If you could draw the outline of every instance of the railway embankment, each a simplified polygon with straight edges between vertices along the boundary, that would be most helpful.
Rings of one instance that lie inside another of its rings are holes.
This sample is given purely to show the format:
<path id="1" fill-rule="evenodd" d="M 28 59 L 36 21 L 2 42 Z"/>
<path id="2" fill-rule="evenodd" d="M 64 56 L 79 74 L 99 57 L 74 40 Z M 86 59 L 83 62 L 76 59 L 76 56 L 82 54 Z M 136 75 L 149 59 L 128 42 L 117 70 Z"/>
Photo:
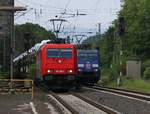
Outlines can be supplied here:
<path id="1" fill-rule="evenodd" d="M 121 84 L 119 87 L 117 84 L 117 80 L 108 81 L 108 79 L 104 79 L 103 82 L 99 82 L 99 85 L 110 87 L 119 88 L 124 89 L 137 91 L 142 92 L 150 93 L 150 80 L 138 79 L 125 76 L 121 79 Z"/>

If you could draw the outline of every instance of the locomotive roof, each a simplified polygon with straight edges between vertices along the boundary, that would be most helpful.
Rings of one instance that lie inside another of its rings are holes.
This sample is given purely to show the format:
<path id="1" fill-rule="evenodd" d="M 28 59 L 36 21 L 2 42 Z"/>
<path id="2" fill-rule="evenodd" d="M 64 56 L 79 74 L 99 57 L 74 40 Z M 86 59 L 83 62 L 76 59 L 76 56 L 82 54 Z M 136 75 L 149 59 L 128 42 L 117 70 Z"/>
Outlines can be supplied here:
<path id="1" fill-rule="evenodd" d="M 74 48 L 76 46 L 72 44 L 44 44 L 43 47 L 42 45 L 40 49 L 49 48 Z"/>
<path id="2" fill-rule="evenodd" d="M 63 48 L 63 47 L 66 48 L 72 48 L 76 45 L 70 44 L 50 44 L 46 42 L 51 42 L 51 40 L 44 40 L 39 43 L 35 44 L 36 45 L 32 47 L 32 48 L 25 52 L 19 55 L 18 57 L 14 58 L 13 62 L 15 62 L 22 59 L 26 56 L 28 55 L 32 55 L 33 53 L 33 55 L 37 53 L 35 52 L 37 52 L 41 49 L 46 46 L 49 47 L 60 48 L 58 47 Z"/>
<path id="3" fill-rule="evenodd" d="M 74 47 L 74 45 L 72 44 L 46 44 L 41 47 Z"/>

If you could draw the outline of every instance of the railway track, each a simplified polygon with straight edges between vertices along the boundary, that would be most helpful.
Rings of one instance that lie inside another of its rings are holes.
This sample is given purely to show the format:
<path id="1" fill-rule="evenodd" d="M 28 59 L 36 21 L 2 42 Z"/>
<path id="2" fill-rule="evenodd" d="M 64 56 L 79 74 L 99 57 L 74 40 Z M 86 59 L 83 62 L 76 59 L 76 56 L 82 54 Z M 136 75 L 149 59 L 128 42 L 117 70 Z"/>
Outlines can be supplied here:
<path id="1" fill-rule="evenodd" d="M 52 102 L 55 106 L 59 108 L 60 109 L 58 109 L 61 114 L 79 114 L 77 111 L 68 104 L 65 102 L 67 101 L 65 101 L 57 94 L 53 92 L 49 92 L 49 95 L 48 96 L 50 97 Z"/>
<path id="2" fill-rule="evenodd" d="M 52 100 L 53 98 L 53 104 L 58 104 L 60 105 L 56 107 L 62 107 L 60 108 L 59 109 L 62 114 L 85 114 L 89 113 L 90 114 L 90 113 L 95 114 L 120 114 L 120 113 L 110 108 L 103 105 L 98 104 L 95 102 L 91 100 L 86 97 L 81 95 L 78 93 L 71 92 L 63 94 L 59 93 L 57 93 L 49 92 L 49 95 L 47 96 L 51 97 Z M 55 98 L 55 102 L 54 100 Z"/>
<path id="3" fill-rule="evenodd" d="M 96 90 L 99 90 L 113 93 L 126 96 L 129 97 L 135 98 L 140 100 L 149 101 L 150 101 L 150 94 L 149 93 L 145 93 L 134 91 L 122 89 L 107 87 L 106 87 L 95 85 L 91 85 L 93 86 L 88 87 Z"/>
<path id="4" fill-rule="evenodd" d="M 89 104 L 90 104 L 95 107 L 109 114 L 121 114 L 115 110 L 112 109 L 101 104 L 99 104 L 92 100 L 82 95 L 81 95 L 78 93 L 71 92 L 71 94 L 81 99 Z"/>

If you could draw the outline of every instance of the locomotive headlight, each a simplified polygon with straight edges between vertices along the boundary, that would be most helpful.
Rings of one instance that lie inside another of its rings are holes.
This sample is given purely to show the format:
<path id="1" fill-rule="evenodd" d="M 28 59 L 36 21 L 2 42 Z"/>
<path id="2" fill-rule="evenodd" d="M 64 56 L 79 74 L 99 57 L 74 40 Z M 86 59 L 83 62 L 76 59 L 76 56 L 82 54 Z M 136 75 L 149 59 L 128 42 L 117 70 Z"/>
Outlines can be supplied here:
<path id="1" fill-rule="evenodd" d="M 99 71 L 97 70 L 99 69 L 94 69 L 95 72 Z"/>
<path id="2" fill-rule="evenodd" d="M 73 70 L 68 70 L 69 73 L 73 73 Z"/>
<path id="3" fill-rule="evenodd" d="M 79 72 L 83 71 L 81 70 L 83 69 L 78 69 Z"/>
<path id="4" fill-rule="evenodd" d="M 70 73 L 74 72 L 72 71 L 74 70 L 69 70 Z"/>
<path id="5" fill-rule="evenodd" d="M 50 73 L 51 71 L 52 70 L 47 70 L 47 73 Z"/>

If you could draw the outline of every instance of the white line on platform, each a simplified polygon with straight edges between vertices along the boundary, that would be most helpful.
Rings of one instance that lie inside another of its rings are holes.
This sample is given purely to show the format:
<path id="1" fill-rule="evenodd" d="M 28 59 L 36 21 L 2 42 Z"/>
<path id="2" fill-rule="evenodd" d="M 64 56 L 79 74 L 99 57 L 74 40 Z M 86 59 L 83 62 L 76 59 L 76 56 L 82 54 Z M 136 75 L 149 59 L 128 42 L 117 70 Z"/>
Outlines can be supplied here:
<path id="1" fill-rule="evenodd" d="M 30 104 L 32 111 L 34 114 L 38 114 L 38 112 L 36 110 L 35 106 L 33 102 L 30 102 Z"/>

